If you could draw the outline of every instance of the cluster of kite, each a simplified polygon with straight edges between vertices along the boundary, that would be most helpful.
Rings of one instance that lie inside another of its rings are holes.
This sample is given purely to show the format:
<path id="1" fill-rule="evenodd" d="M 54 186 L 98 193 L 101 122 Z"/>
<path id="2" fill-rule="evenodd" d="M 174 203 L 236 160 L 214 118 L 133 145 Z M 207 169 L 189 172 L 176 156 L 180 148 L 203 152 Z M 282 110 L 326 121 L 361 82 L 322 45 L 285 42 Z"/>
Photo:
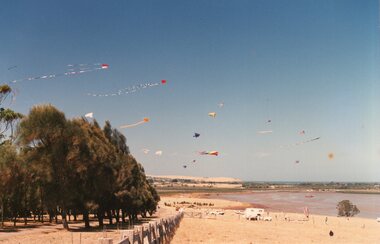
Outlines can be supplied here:
<path id="1" fill-rule="evenodd" d="M 152 82 L 135 85 L 128 87 L 122 88 L 115 92 L 111 93 L 87 93 L 88 96 L 99 97 L 119 96 L 122 95 L 134 93 L 140 90 L 141 90 L 157 86 L 166 84 L 167 82 L 166 80 L 162 80 L 159 82 Z"/>
<path id="2" fill-rule="evenodd" d="M 201 151 L 197 153 L 200 155 L 217 156 L 219 155 L 219 152 L 217 151 Z M 209 112 L 208 115 L 209 116 L 212 118 L 216 118 L 217 113 L 215 112 Z M 201 134 L 197 132 L 196 131 L 193 135 L 193 138 L 199 138 Z M 217 106 L 220 108 L 222 108 L 224 107 L 224 103 L 223 102 L 219 102 Z M 188 166 L 188 164 L 184 164 L 183 167 L 184 168 L 186 169 Z M 192 163 L 195 163 L 196 161 L 197 160 L 193 160 Z"/>
<path id="3" fill-rule="evenodd" d="M 289 148 L 295 146 L 299 146 L 308 143 L 316 141 L 320 139 L 322 137 L 316 137 L 308 140 L 301 141 L 293 144 L 283 145 L 279 147 L 282 148 Z M 257 131 L 258 134 L 269 134 L 273 133 L 273 130 L 260 130 L 262 131 Z M 306 135 L 306 131 L 304 130 L 302 130 L 297 133 L 302 136 Z M 333 159 L 334 158 L 334 154 L 333 153 L 329 153 L 328 156 L 329 159 Z M 273 121 L 270 119 L 269 119 L 265 122 L 268 124 L 269 124 Z M 295 160 L 294 164 L 299 164 L 300 162 L 300 160 Z M 269 154 L 264 154 L 267 155 Z"/>
<path id="4" fill-rule="evenodd" d="M 37 76 L 24 77 L 24 78 L 13 80 L 9 82 L 15 83 L 23 81 L 29 81 L 41 79 L 51 79 L 63 76 L 71 76 L 85 73 L 90 72 L 107 69 L 109 68 L 109 64 L 100 64 L 96 63 L 98 64 L 78 64 L 80 65 L 69 64 L 68 67 L 70 67 L 66 72 L 58 73 L 54 73 Z M 8 69 L 8 70 L 18 67 L 16 66 L 12 66 L 12 67 Z"/>

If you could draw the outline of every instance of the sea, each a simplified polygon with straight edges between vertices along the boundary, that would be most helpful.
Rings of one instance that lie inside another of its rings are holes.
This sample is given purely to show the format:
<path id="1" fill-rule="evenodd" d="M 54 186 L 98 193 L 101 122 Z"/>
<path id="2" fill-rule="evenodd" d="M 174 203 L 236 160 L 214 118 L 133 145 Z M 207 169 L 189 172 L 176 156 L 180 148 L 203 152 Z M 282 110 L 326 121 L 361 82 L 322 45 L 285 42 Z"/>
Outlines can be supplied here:
<path id="1" fill-rule="evenodd" d="M 266 211 L 284 212 L 299 213 L 303 213 L 305 207 L 309 208 L 309 213 L 313 214 L 331 216 L 337 216 L 337 203 L 343 200 L 350 200 L 353 204 L 357 206 L 360 211 L 356 216 L 364 218 L 376 219 L 376 218 L 380 217 L 380 194 L 361 194 L 351 193 L 329 192 L 297 192 L 275 191 L 263 191 L 263 192 L 235 193 L 218 194 L 217 198 L 242 202 L 245 202 L 260 206 L 266 209 Z"/>

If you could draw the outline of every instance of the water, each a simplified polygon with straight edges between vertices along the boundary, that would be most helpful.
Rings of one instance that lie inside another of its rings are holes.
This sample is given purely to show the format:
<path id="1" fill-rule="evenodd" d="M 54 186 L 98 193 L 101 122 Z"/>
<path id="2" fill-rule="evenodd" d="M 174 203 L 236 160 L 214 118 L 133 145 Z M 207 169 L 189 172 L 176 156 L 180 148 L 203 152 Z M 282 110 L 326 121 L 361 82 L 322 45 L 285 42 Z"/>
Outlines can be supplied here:
<path id="1" fill-rule="evenodd" d="M 380 217 L 380 194 L 356 194 L 346 193 L 324 192 L 253 192 L 250 193 L 219 194 L 218 198 L 229 200 L 233 200 L 242 202 L 246 202 L 254 204 L 263 205 L 269 211 L 291 212 L 298 213 L 303 213 L 304 207 L 308 207 L 311 214 L 325 215 L 332 216 L 337 216 L 337 211 L 336 207 L 338 203 L 343 200 L 350 200 L 353 204 L 357 206 L 361 213 L 355 216 L 374 219 L 374 218 Z M 310 195 L 315 196 L 311 198 L 304 197 Z"/>

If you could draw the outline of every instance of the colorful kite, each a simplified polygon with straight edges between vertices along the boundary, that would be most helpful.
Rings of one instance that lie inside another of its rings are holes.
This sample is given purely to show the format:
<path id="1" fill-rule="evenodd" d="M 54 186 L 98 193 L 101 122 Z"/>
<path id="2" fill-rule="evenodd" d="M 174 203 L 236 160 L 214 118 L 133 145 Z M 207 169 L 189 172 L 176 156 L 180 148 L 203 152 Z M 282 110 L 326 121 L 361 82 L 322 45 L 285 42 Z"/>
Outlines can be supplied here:
<path id="1" fill-rule="evenodd" d="M 218 156 L 219 153 L 216 151 L 203 151 L 198 153 L 201 155 L 209 155 Z"/>
<path id="2" fill-rule="evenodd" d="M 217 117 L 216 116 L 216 112 L 211 112 L 207 114 L 209 115 L 209 116 L 213 118 Z"/>
<path id="3" fill-rule="evenodd" d="M 198 133 L 194 133 L 194 136 L 192 137 L 197 138 L 201 135 Z"/>
<path id="4" fill-rule="evenodd" d="M 144 118 L 143 120 L 133 124 L 131 124 L 120 126 L 121 129 L 126 128 L 134 127 L 145 123 L 149 122 L 149 118 L 145 117 L 147 118 Z"/>
<path id="5" fill-rule="evenodd" d="M 71 76 L 99 70 L 109 69 L 109 65 L 107 64 L 94 64 L 85 69 L 73 69 L 63 73 L 49 74 L 38 76 L 22 78 L 23 79 L 12 80 L 11 82 L 15 83 L 17 82 L 24 81 L 28 81 L 42 79 L 50 79 L 63 76 Z"/>
<path id="6" fill-rule="evenodd" d="M 159 82 L 151 82 L 135 85 L 132 86 L 119 89 L 117 92 L 109 93 L 87 93 L 88 96 L 99 97 L 119 96 L 122 95 L 134 93 L 140 90 L 141 90 L 161 85 L 165 85 L 167 82 L 166 80 L 162 80 Z"/>

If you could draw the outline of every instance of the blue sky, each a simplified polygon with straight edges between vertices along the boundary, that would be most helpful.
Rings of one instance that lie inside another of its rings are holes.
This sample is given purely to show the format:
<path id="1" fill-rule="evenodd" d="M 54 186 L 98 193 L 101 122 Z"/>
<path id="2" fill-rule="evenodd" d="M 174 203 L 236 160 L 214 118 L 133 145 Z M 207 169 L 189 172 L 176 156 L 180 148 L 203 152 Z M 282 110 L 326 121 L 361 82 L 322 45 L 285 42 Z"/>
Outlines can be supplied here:
<path id="1" fill-rule="evenodd" d="M 229 176 L 247 180 L 380 181 L 380 54 L 379 1 L 242 1 L 197 1 L 6 1 L 0 9 L 0 81 L 5 82 L 25 77 L 65 71 L 69 63 L 108 63 L 110 69 L 69 77 L 19 82 L 12 85 L 18 90 L 17 99 L 9 107 L 26 114 L 34 104 L 50 103 L 66 113 L 69 119 L 92 111 L 100 123 L 108 119 L 116 127 L 149 117 L 151 121 L 138 127 L 121 130 L 126 136 L 132 153 L 144 167 L 148 174 L 211 176 Z M 144 90 L 134 94 L 107 98 L 85 96 L 89 92 L 112 92 L 124 87 L 147 82 L 154 82 L 167 79 L 167 85 Z M 220 156 L 200 156 L 196 153 L 203 150 L 218 150 Z M 281 147 L 321 136 L 318 141 L 297 146 Z M 272 130 L 273 134 L 259 135 L 259 130 Z M 194 159 L 198 161 L 184 169 L 182 165 Z M 209 118 L 207 114 L 216 111 L 216 119 Z M 163 150 L 163 156 L 153 155 L 156 150 Z M 202 135 L 197 139 L 191 137 L 195 131 Z M 144 147 L 152 151 L 147 155 L 141 152 Z M 328 160 L 328 153 L 334 153 L 334 159 Z M 217 106 L 221 101 L 226 105 L 222 109 Z M 306 135 L 298 134 L 305 129 Z"/>

